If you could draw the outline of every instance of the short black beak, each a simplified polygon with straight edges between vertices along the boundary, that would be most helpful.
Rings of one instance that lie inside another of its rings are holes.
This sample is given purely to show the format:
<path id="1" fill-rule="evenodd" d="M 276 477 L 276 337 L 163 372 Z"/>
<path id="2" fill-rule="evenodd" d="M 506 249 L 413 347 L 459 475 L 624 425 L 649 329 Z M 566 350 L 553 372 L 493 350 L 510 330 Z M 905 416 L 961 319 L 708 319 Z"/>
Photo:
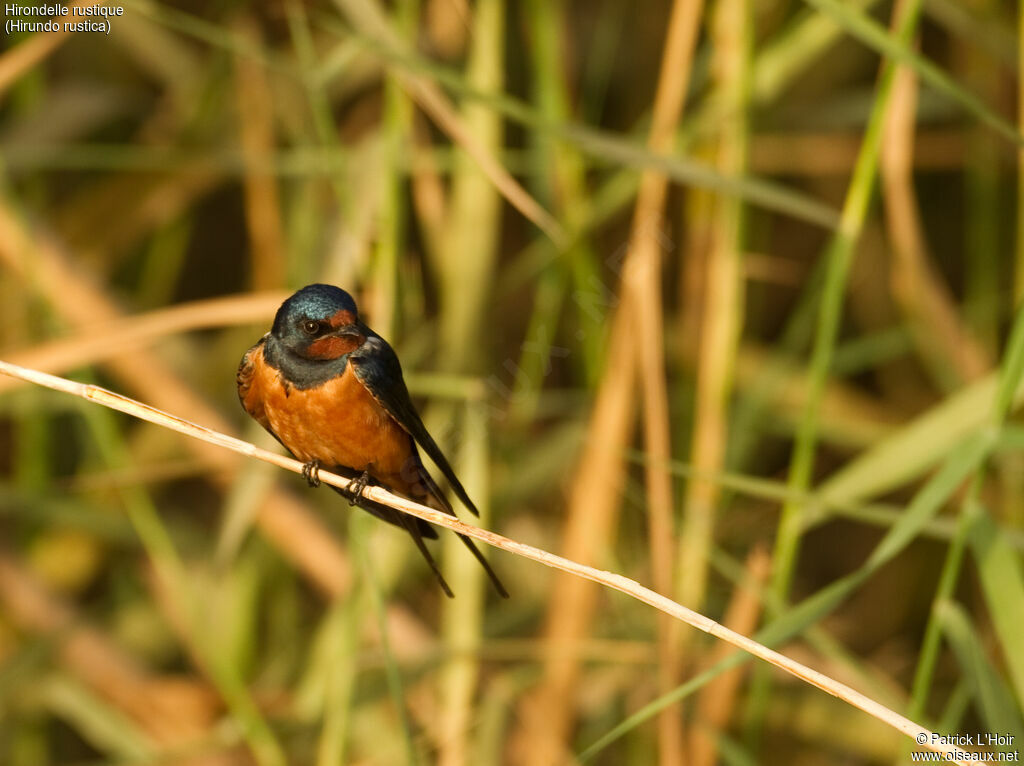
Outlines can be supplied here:
<path id="1" fill-rule="evenodd" d="M 354 324 L 345 325 L 336 329 L 331 334 L 341 337 L 345 337 L 357 339 L 361 342 L 365 340 L 366 334 L 365 329 L 361 323 L 352 323 Z"/>

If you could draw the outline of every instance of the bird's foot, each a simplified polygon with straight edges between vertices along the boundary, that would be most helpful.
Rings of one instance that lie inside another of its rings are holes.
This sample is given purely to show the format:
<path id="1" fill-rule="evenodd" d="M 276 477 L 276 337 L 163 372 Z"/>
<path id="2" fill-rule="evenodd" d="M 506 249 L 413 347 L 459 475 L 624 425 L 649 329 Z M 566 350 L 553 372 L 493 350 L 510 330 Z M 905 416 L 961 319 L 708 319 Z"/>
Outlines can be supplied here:
<path id="1" fill-rule="evenodd" d="M 352 495 L 350 499 L 350 506 L 354 506 L 358 505 L 362 498 L 362 494 L 368 484 L 370 477 L 368 471 L 364 470 L 360 476 L 350 482 L 347 489 Z"/>
<path id="2" fill-rule="evenodd" d="M 304 464 L 301 475 L 305 478 L 308 484 L 312 488 L 320 487 L 321 482 L 319 475 L 319 471 L 321 464 L 319 460 L 313 460 Z"/>

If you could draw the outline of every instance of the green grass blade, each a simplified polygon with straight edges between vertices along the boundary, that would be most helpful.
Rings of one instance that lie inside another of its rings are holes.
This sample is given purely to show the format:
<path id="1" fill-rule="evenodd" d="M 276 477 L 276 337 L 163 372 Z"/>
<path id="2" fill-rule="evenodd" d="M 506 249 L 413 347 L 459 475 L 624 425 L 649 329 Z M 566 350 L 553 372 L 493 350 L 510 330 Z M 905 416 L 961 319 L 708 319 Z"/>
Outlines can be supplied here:
<path id="1" fill-rule="evenodd" d="M 929 85 L 938 92 L 959 104 L 969 113 L 1016 145 L 1024 145 L 1024 138 L 1017 129 L 957 83 L 938 67 L 912 49 L 908 39 L 890 34 L 883 26 L 849 4 L 836 0 L 805 0 L 808 4 L 831 17 L 853 36 L 882 55 L 911 68 Z"/>
<path id="2" fill-rule="evenodd" d="M 862 567 L 825 587 L 773 620 L 755 635 L 755 640 L 768 646 L 776 646 L 794 637 L 832 612 L 871 576 L 906 548 L 956 491 L 966 477 L 977 469 L 986 456 L 994 439 L 989 433 L 981 433 L 967 440 L 952 451 L 942 469 L 917 493 L 905 512 L 885 536 Z M 591 757 L 609 744 L 651 718 L 663 709 L 694 692 L 716 677 L 749 657 L 745 655 L 734 655 L 668 693 L 656 699 L 612 729 L 580 755 L 581 760 Z"/>
<path id="3" fill-rule="evenodd" d="M 826 272 L 808 378 L 808 401 L 798 430 L 791 460 L 788 480 L 791 487 L 801 490 L 808 488 L 812 477 L 819 425 L 820 406 L 836 343 L 848 276 L 857 243 L 864 225 L 878 172 L 884 128 L 892 99 L 896 68 L 890 64 L 883 68 L 869 120 L 843 207 L 841 225 L 825 252 Z M 784 507 L 774 550 L 773 589 L 784 599 L 789 588 L 798 550 L 802 523 L 802 506 L 788 502 Z M 898 21 L 898 39 L 907 42 L 916 31 L 922 0 L 905 5 Z"/>
<path id="4" fill-rule="evenodd" d="M 843 503 L 878 495 L 900 487 L 924 474 L 945 457 L 954 445 L 989 422 L 999 386 L 997 376 L 993 374 L 966 387 L 916 418 L 893 435 L 848 463 L 819 485 L 818 494 L 830 502 Z M 1014 406 L 1019 406 L 1024 397 L 1024 387 L 1019 385 L 1013 399 Z"/>
<path id="5" fill-rule="evenodd" d="M 77 681 L 61 675 L 54 675 L 42 683 L 40 691 L 46 704 L 69 723 L 89 743 L 112 758 L 127 761 L 149 762 L 157 756 L 157 749 L 150 737 L 128 716 L 116 707 L 109 704 Z"/>
<path id="6" fill-rule="evenodd" d="M 999 527 L 985 512 L 981 511 L 974 518 L 968 533 L 970 548 L 977 567 L 983 594 L 1009 670 L 1009 678 L 1019 700 L 1024 701 L 1024 576 L 1019 557 L 1008 545 Z"/>
<path id="7" fill-rule="evenodd" d="M 1024 741 L 1024 723 L 1011 693 L 998 672 L 988 661 L 982 642 L 971 624 L 971 620 L 963 608 L 951 601 L 942 601 L 936 604 L 937 616 L 964 673 L 987 732 L 995 734 L 1010 734 L 1016 742 Z"/>

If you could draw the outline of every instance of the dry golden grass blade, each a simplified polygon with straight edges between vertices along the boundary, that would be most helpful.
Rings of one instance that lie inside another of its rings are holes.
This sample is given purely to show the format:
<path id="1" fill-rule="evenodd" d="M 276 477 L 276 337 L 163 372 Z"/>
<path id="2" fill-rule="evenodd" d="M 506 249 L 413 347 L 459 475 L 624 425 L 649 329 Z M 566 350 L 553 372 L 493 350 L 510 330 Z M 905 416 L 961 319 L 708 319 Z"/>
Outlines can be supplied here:
<path id="1" fill-rule="evenodd" d="M 950 291 L 931 264 L 913 183 L 913 154 L 917 100 L 917 76 L 910 68 L 901 68 L 896 75 L 892 103 L 886 127 L 887 135 L 882 147 L 881 172 L 887 227 L 893 246 L 891 282 L 894 297 L 909 321 L 912 334 L 921 354 L 941 376 L 948 369 L 954 372 L 957 384 L 978 380 L 992 368 L 992 362 L 985 350 L 962 324 Z"/>
<path id="2" fill-rule="evenodd" d="M 266 76 L 266 69 L 250 55 L 235 54 L 235 75 L 241 145 L 247 168 L 244 178 L 246 220 L 249 233 L 252 286 L 256 290 L 277 288 L 284 284 L 286 249 L 282 229 L 277 181 L 271 170 L 275 144 L 273 102 Z M 259 29 L 249 18 L 242 18 L 236 24 L 239 35 L 257 49 L 261 45 Z"/>
<path id="3" fill-rule="evenodd" d="M 742 202 L 737 198 L 719 197 L 715 203 L 703 292 L 704 310 L 701 320 L 693 430 L 690 453 L 696 472 L 713 475 L 723 470 L 728 436 L 728 410 L 743 315 Z M 717 96 L 726 112 L 737 115 L 724 123 L 717 145 L 716 165 L 723 175 L 741 177 L 746 171 L 746 136 L 745 113 L 748 87 L 746 82 L 750 40 L 750 5 L 744 0 L 718 0 L 713 16 L 712 29 L 714 47 L 712 67 Z M 695 478 L 687 482 L 675 593 L 680 601 L 696 609 L 701 608 L 706 591 L 708 558 L 721 489 L 717 483 Z"/>
<path id="4" fill-rule="evenodd" d="M 197 301 L 132 316 L 130 322 L 120 318 L 112 322 L 88 325 L 76 335 L 7 354 L 10 360 L 20 365 L 56 374 L 87 365 L 100 363 L 144 349 L 160 339 L 174 334 L 206 328 L 215 328 L 256 323 L 271 318 L 287 294 L 281 290 Z M 20 383 L 16 379 L 0 378 L 0 393 Z"/>
<path id="5" fill-rule="evenodd" d="M 425 11 L 426 29 L 433 47 L 445 58 L 454 58 L 464 50 L 467 39 L 470 35 L 470 20 L 471 14 L 467 0 L 427 0 Z"/>
<path id="6" fill-rule="evenodd" d="M 759 175 L 776 175 L 821 177 L 826 176 L 847 176 L 852 172 L 863 136 L 859 132 L 845 131 L 760 133 L 752 137 L 750 165 L 751 171 Z M 912 166 L 920 170 L 959 170 L 963 168 L 966 149 L 962 130 L 933 128 L 920 132 L 912 148 Z"/>
<path id="7" fill-rule="evenodd" d="M 410 95 L 444 132 L 470 156 L 510 204 L 541 229 L 559 248 L 567 244 L 567 237 L 560 224 L 516 181 L 495 156 L 486 149 L 467 127 L 441 88 L 427 76 L 415 74 L 407 70 L 396 68 L 392 71 Z M 368 0 L 334 0 L 345 13 L 351 22 L 362 34 L 392 50 L 401 52 L 407 47 L 391 27 L 378 6 Z"/>
<path id="8" fill-rule="evenodd" d="M 82 617 L 43 586 L 33 574 L 11 555 L 0 551 L 0 602 L 8 619 L 26 632 L 59 637 L 58 657 L 68 671 L 134 720 L 157 742 L 163 745 L 181 747 L 208 735 L 219 714 L 220 702 L 215 693 L 203 684 L 180 679 L 173 683 L 151 674 L 103 633 L 83 623 Z"/>
<path id="9" fill-rule="evenodd" d="M 687 755 L 692 766 L 714 766 L 718 761 L 717 735 L 727 728 L 738 706 L 737 699 L 739 688 L 744 672 L 742 668 L 735 668 L 719 676 L 702 689 L 697 700 L 695 721 L 689 733 Z M 723 620 L 724 625 L 738 633 L 746 635 L 755 631 L 762 611 L 758 591 L 767 583 L 771 569 L 771 559 L 764 547 L 758 546 L 753 549 L 746 562 L 746 580 L 737 584 Z M 707 657 L 706 664 L 710 667 L 725 659 L 732 650 L 722 643 Z"/>
<path id="10" fill-rule="evenodd" d="M 566 557 L 582 562 L 599 561 L 606 556 L 617 520 L 625 471 L 623 453 L 634 417 L 634 370 L 626 358 L 607 366 L 598 391 L 581 458 L 572 483 L 561 547 Z M 519 729 L 513 734 L 514 761 L 525 766 L 537 766 L 566 762 L 569 755 L 567 744 L 574 710 L 574 694 L 581 670 L 574 649 L 588 635 L 598 596 L 597 590 L 581 578 L 556 576 L 551 587 L 544 633 L 545 655 L 542 684 L 523 700 L 519 708 Z M 630 316 L 620 306 L 609 340 L 610 348 L 630 349 L 632 341 Z"/>
<path id="11" fill-rule="evenodd" d="M 0 262 L 24 280 L 31 291 L 44 297 L 65 321 L 77 327 L 125 322 L 124 315 L 58 247 L 39 232 L 28 232 L 6 204 L 0 203 Z M 283 491 L 273 491 L 258 513 L 258 524 L 267 538 L 323 591 L 333 597 L 347 592 L 351 583 L 350 563 L 344 552 L 304 505 Z M 106 363 L 113 374 L 129 388 L 174 411 L 183 412 L 226 432 L 230 426 L 217 412 L 195 395 L 183 381 L 154 354 L 138 350 L 109 359 Z M 223 487 L 228 487 L 239 462 L 219 450 L 212 450 L 197 444 L 192 447 L 198 456 L 214 468 L 209 477 Z"/>
<path id="12" fill-rule="evenodd" d="M 627 440 L 634 384 L 627 371 L 636 363 L 642 385 L 645 445 L 649 459 L 646 470 L 653 575 L 656 587 L 671 592 L 673 539 L 671 475 L 666 467 L 671 456 L 668 403 L 665 379 L 661 291 L 662 214 L 668 183 L 664 175 L 648 170 L 641 177 L 621 283 L 622 301 L 615 316 L 609 348 L 615 349 L 603 376 L 583 458 L 573 489 L 565 535 L 566 549 L 591 561 L 607 543 L 616 523 L 623 471 L 621 451 Z M 519 735 L 519 759 L 523 764 L 553 764 L 562 760 L 575 709 L 566 704 L 580 670 L 571 657 L 565 655 L 545 663 L 545 679 L 533 696 L 524 703 L 523 728 Z M 662 57 L 648 146 L 654 152 L 668 154 L 683 106 L 703 4 L 677 1 L 673 4 Z M 592 619 L 595 602 L 593 591 L 561 577 L 550 605 L 546 640 L 554 647 L 564 647 L 583 638 Z M 680 763 L 683 756 L 677 709 L 670 708 L 659 715 L 659 747 L 664 763 Z M 675 678 L 671 622 L 659 621 L 663 687 L 670 688 Z"/>
<path id="13" fill-rule="evenodd" d="M 644 443 L 648 461 L 645 467 L 652 574 L 655 587 L 665 593 L 673 592 L 673 550 L 674 546 L 672 481 L 667 465 L 671 457 L 670 424 L 664 355 L 664 338 L 661 273 L 663 240 L 662 219 L 668 184 L 666 177 L 652 171 L 642 174 L 634 215 L 630 247 L 623 275 L 624 302 L 633 312 L 638 368 L 641 379 Z M 647 146 L 652 152 L 668 155 L 681 114 L 690 80 L 691 65 L 704 6 L 703 2 L 676 0 L 673 4 L 666 35 Z M 678 706 L 670 706 L 658 714 L 658 762 L 670 766 L 684 762 L 682 727 Z M 659 691 L 665 693 L 676 685 L 680 664 L 676 630 L 671 620 L 660 619 L 658 633 L 660 662 Z"/>
<path id="14" fill-rule="evenodd" d="M 6 52 L 0 59 L 0 100 L 18 79 L 48 57 L 68 39 L 72 33 L 61 31 L 35 33 L 28 39 Z M 107 4 L 103 2 L 96 3 L 91 0 L 76 0 L 66 4 L 68 8 L 85 5 Z M 55 17 L 57 21 L 61 21 L 63 17 Z"/>
<path id="15" fill-rule="evenodd" d="M 614 589 L 734 646 L 856 707 L 937 752 L 945 753 L 958 762 L 969 764 L 969 754 L 954 746 L 938 742 L 938 736 L 851 688 L 673 601 L 627 577 L 592 567 L 462 522 L 455 517 L 397 496 L 380 487 L 368 486 L 362 494 L 369 499 L 513 554 Z M 97 386 L 79 383 L 0 361 L 0 373 L 15 376 L 41 386 L 82 398 L 185 435 L 209 445 L 263 461 L 299 474 L 304 471 L 304 464 L 292 458 L 262 449 L 254 445 Z M 320 481 L 345 490 L 353 483 L 350 479 L 322 470 L 319 474 Z"/>

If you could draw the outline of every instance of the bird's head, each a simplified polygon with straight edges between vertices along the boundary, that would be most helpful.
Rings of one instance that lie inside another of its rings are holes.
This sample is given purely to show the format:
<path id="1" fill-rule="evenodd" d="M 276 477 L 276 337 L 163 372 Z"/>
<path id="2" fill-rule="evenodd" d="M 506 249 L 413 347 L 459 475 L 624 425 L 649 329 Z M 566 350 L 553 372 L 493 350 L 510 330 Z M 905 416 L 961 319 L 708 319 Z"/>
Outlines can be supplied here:
<path id="1" fill-rule="evenodd" d="M 359 321 L 358 310 L 354 300 L 347 292 L 334 286 L 323 284 L 312 284 L 301 289 L 288 298 L 281 306 L 276 315 L 271 334 L 285 349 L 302 358 L 313 360 L 336 360 L 359 348 L 366 340 L 368 329 Z"/>

